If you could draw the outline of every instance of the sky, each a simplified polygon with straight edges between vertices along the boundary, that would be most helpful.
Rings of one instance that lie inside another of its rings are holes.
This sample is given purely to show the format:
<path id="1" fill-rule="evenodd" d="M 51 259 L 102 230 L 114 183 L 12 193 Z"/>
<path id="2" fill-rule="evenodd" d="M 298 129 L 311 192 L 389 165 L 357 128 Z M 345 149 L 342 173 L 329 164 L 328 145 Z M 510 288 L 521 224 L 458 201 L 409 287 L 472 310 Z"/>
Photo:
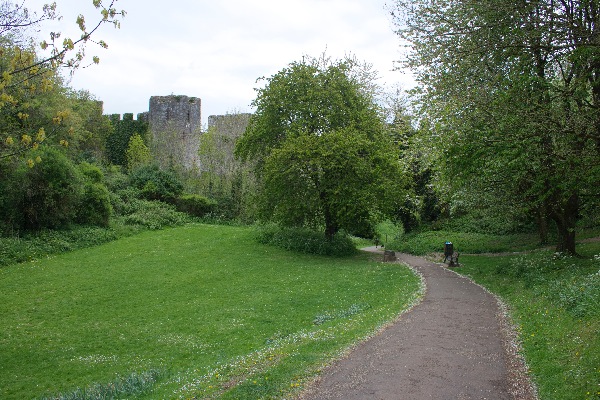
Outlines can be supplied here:
<path id="1" fill-rule="evenodd" d="M 361 61 L 371 64 L 381 77 L 379 83 L 388 87 L 399 86 L 408 90 L 414 84 L 410 73 L 394 70 L 401 55 L 400 40 L 393 30 L 393 24 L 386 5 L 389 0 L 175 0 L 167 1 L 117 0 L 116 8 L 127 12 L 119 30 L 105 24 L 94 36 L 108 43 L 108 50 L 91 45 L 85 51 L 88 56 L 100 56 L 100 64 L 76 71 L 70 82 L 72 88 L 87 90 L 103 101 L 105 114 L 141 113 L 147 111 L 150 97 L 174 94 L 201 98 L 203 124 L 209 116 L 237 112 L 252 112 L 251 103 L 255 96 L 255 88 L 264 87 L 264 81 L 257 82 L 258 78 L 271 76 L 304 56 L 318 57 L 324 52 L 335 60 L 351 54 Z M 92 0 L 55 0 L 63 20 L 42 26 L 40 35 L 57 30 L 74 39 L 79 36 L 75 22 L 79 14 L 84 14 L 89 28 L 98 18 L 98 12 L 92 5 Z M 40 10 L 47 0 L 24 0 L 30 11 Z"/>

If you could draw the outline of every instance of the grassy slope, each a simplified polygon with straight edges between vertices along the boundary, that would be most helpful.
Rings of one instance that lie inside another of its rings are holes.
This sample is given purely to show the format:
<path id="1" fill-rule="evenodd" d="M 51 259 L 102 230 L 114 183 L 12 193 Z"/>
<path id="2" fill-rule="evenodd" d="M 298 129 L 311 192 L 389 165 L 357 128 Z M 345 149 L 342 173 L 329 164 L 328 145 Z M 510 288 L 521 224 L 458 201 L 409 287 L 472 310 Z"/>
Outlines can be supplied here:
<path id="1" fill-rule="evenodd" d="M 44 260 L 0 268 L 0 399 L 36 398 L 45 394 L 67 393 L 97 383 L 106 389 L 123 379 L 150 374 L 149 383 L 137 385 L 149 390 L 137 398 L 190 398 L 218 394 L 224 398 L 252 398 L 283 395 L 295 391 L 330 358 L 383 323 L 392 319 L 412 302 L 418 289 L 418 279 L 407 269 L 394 265 L 372 262 L 364 255 L 348 259 L 334 259 L 289 253 L 256 244 L 249 228 L 190 225 L 184 227 L 144 233 L 97 247 L 73 252 Z"/>
<path id="2" fill-rule="evenodd" d="M 600 273 L 600 260 L 594 260 L 592 256 L 600 253 L 600 244 L 581 244 L 578 249 L 586 259 L 569 258 L 553 260 L 551 251 L 508 257 L 478 256 L 464 256 L 459 272 L 470 276 L 476 281 L 502 297 L 509 305 L 513 319 L 518 328 L 523 348 L 531 374 L 538 386 L 541 399 L 580 400 L 600 400 L 600 295 L 600 289 L 596 286 L 600 279 L 593 276 Z"/>

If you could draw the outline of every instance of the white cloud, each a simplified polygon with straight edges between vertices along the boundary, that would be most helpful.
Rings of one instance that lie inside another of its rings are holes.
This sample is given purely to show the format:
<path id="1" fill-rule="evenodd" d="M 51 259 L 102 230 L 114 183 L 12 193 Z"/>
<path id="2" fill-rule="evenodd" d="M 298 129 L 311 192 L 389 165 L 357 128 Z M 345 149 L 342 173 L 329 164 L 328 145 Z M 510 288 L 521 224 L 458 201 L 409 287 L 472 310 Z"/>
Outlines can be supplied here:
<path id="1" fill-rule="evenodd" d="M 142 0 L 119 0 L 116 7 L 128 11 L 119 31 L 105 25 L 97 35 L 109 43 L 108 51 L 89 48 L 88 54 L 98 54 L 101 59 L 100 65 L 78 71 L 72 82 L 73 87 L 89 90 L 104 101 L 106 113 L 142 112 L 147 110 L 149 97 L 155 95 L 181 94 L 202 98 L 204 120 L 211 114 L 221 114 L 234 110 L 249 111 L 258 77 L 272 75 L 293 61 L 299 60 L 303 55 L 318 56 L 324 51 L 335 59 L 351 53 L 359 59 L 373 64 L 385 82 L 411 84 L 411 79 L 398 72 L 391 72 L 394 60 L 399 58 L 399 39 L 393 32 L 390 20 L 384 8 L 384 0 L 288 0 L 284 2 L 269 0 L 225 0 L 221 1 L 195 0 L 173 0 L 167 3 L 155 3 Z M 61 31 L 68 25 L 75 27 L 74 21 L 78 12 L 84 12 L 90 26 L 95 12 L 89 0 L 56 0 L 65 19 L 60 26 Z M 27 6 L 38 10 L 45 0 L 26 0 Z"/>

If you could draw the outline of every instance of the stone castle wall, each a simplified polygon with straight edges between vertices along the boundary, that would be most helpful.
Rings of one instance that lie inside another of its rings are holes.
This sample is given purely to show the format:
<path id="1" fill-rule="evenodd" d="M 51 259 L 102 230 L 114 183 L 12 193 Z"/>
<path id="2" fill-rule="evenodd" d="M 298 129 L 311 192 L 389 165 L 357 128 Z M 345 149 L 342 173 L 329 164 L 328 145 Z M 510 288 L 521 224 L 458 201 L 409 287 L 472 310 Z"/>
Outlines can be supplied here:
<path id="1" fill-rule="evenodd" d="M 201 98 L 176 95 L 169 96 L 152 96 L 149 101 L 149 111 L 137 114 L 137 120 L 147 122 L 152 146 L 155 152 L 158 152 L 162 164 L 172 164 L 183 165 L 186 169 L 201 168 L 198 152 L 202 135 L 201 112 Z M 208 116 L 208 128 L 217 129 L 220 134 L 228 136 L 234 141 L 243 134 L 247 126 L 251 114 L 247 113 L 215 115 Z M 133 120 L 133 113 L 123 114 L 123 120 Z M 120 120 L 120 115 L 115 114 L 110 116 L 114 120 Z"/>
<path id="2" fill-rule="evenodd" d="M 208 129 L 215 129 L 220 133 L 235 139 L 239 138 L 245 131 L 245 130 L 248 125 L 251 114 L 249 113 L 236 113 L 238 114 L 215 115 L 208 116 Z"/>

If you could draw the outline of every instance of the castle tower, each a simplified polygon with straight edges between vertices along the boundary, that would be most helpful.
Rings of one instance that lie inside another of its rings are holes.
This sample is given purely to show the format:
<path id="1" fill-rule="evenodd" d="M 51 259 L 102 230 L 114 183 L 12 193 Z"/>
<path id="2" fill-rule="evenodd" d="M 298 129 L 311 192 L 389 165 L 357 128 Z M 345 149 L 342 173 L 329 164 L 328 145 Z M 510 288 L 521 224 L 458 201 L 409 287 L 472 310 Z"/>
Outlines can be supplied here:
<path id="1" fill-rule="evenodd" d="M 202 132 L 201 119 L 201 99 L 193 97 L 171 95 L 169 96 L 151 96 L 149 105 L 148 119 L 153 151 L 158 157 L 159 163 L 164 166 L 182 165 L 187 169 L 199 167 L 198 152 L 200 137 Z"/>

